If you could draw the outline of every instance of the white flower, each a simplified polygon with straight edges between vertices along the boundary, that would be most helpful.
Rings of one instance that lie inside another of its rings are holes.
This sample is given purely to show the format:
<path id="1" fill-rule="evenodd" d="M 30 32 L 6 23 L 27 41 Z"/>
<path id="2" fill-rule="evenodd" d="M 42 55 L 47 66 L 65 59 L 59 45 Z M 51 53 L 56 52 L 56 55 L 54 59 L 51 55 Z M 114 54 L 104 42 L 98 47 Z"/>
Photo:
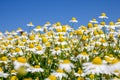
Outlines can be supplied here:
<path id="1" fill-rule="evenodd" d="M 0 77 L 2 77 L 6 78 L 10 75 L 7 73 L 6 73 L 0 72 Z"/>
<path id="2" fill-rule="evenodd" d="M 109 69 L 106 64 L 102 61 L 100 57 L 95 57 L 92 62 L 88 62 L 83 64 L 83 68 L 86 75 L 93 74 L 98 74 L 96 75 L 103 74 L 110 74 Z"/>
<path id="3" fill-rule="evenodd" d="M 91 23 L 98 23 L 98 20 L 97 22 L 95 18 L 89 21 Z"/>
<path id="4" fill-rule="evenodd" d="M 59 79 L 62 80 L 62 77 L 67 77 L 67 76 L 62 69 L 56 69 L 58 70 L 50 74 L 55 76 Z"/>
<path id="5" fill-rule="evenodd" d="M 78 22 L 74 16 L 69 22 L 77 23 Z"/>
<path id="6" fill-rule="evenodd" d="M 53 48 L 55 49 L 51 49 L 52 56 L 53 55 L 57 55 L 61 54 L 61 49 L 58 47 Z"/>
<path id="7" fill-rule="evenodd" d="M 40 67 L 39 65 L 35 65 L 34 67 L 31 67 L 26 70 L 29 72 L 33 72 L 31 73 L 37 72 L 41 72 L 45 71 L 41 68 Z"/>
<path id="8" fill-rule="evenodd" d="M 89 58 L 89 55 L 85 52 L 80 53 L 82 54 L 77 55 L 77 57 L 75 58 L 80 59 L 87 60 L 88 62 Z"/>
<path id="9" fill-rule="evenodd" d="M 26 25 L 29 27 L 34 27 L 34 26 L 31 21 L 30 23 Z"/>
<path id="10" fill-rule="evenodd" d="M 64 60 L 59 64 L 59 68 L 65 70 L 67 72 L 71 72 L 72 70 L 72 68 L 76 67 L 68 60 Z"/>
<path id="11" fill-rule="evenodd" d="M 107 18 L 106 13 L 102 13 L 100 17 L 99 15 L 99 18 L 104 19 L 104 18 L 108 19 L 108 16 Z"/>
<path id="12" fill-rule="evenodd" d="M 26 67 L 30 67 L 31 66 L 27 63 L 25 58 L 23 57 L 18 57 L 18 59 L 13 62 L 14 66 L 14 67 L 16 70 L 20 68 L 22 66 Z"/>
<path id="13" fill-rule="evenodd" d="M 15 31 L 17 32 L 21 32 L 24 31 L 20 28 L 19 28 Z"/>
<path id="14" fill-rule="evenodd" d="M 34 31 L 38 32 L 39 31 L 43 31 L 43 27 L 42 29 L 41 26 L 36 26 L 38 27 L 34 28 Z"/>

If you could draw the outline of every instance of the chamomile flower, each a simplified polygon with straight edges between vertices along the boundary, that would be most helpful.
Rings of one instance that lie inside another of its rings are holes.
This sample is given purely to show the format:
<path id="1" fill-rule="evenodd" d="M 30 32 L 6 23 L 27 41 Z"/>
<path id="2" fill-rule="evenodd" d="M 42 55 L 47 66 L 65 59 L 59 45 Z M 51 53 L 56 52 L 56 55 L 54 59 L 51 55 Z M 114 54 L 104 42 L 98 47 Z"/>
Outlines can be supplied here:
<path id="1" fill-rule="evenodd" d="M 64 60 L 59 64 L 59 68 L 65 70 L 67 72 L 71 72 L 72 70 L 72 68 L 76 67 L 68 60 Z"/>
<path id="2" fill-rule="evenodd" d="M 79 21 L 74 17 L 72 17 L 72 18 L 69 22 L 77 23 Z"/>
<path id="3" fill-rule="evenodd" d="M 77 59 L 86 60 L 88 61 L 89 59 L 89 55 L 85 52 L 80 53 L 82 54 L 77 55 L 76 59 L 77 57 Z"/>
<path id="4" fill-rule="evenodd" d="M 44 26 L 47 27 L 51 25 L 50 22 L 46 22 Z"/>
<path id="5" fill-rule="evenodd" d="M 95 20 L 97 19 L 93 18 L 94 19 L 90 20 L 90 23 L 97 23 L 99 22 Z"/>
<path id="6" fill-rule="evenodd" d="M 61 54 L 61 50 L 60 47 L 54 47 L 56 48 L 52 49 L 51 50 L 52 55 L 60 55 Z"/>
<path id="7" fill-rule="evenodd" d="M 31 21 L 30 23 L 26 25 L 29 27 L 34 27 L 34 26 L 32 22 Z"/>
<path id="8" fill-rule="evenodd" d="M 101 17 L 100 15 L 99 18 L 104 19 L 104 18 L 108 19 L 108 16 L 107 18 L 106 13 L 101 13 Z"/>
<path id="9" fill-rule="evenodd" d="M 22 66 L 26 67 L 30 67 L 30 66 L 27 62 L 26 58 L 22 57 L 18 57 L 17 60 L 15 60 L 13 64 L 14 64 L 15 71 L 16 70 L 18 69 Z"/>
<path id="10" fill-rule="evenodd" d="M 83 68 L 85 72 L 86 75 L 93 74 L 98 74 L 96 75 L 103 74 L 108 74 L 109 73 L 107 68 L 106 65 L 105 65 L 100 57 L 95 57 L 92 62 L 85 63 L 83 64 Z"/>
<path id="11" fill-rule="evenodd" d="M 2 56 L 0 60 L 0 64 L 1 63 L 7 64 L 9 60 L 8 59 L 6 56 Z"/>
<path id="12" fill-rule="evenodd" d="M 32 72 L 33 73 L 37 72 L 41 72 L 45 71 L 41 68 L 40 67 L 39 65 L 35 65 L 34 67 L 31 67 L 27 69 L 28 72 Z"/>
<path id="13" fill-rule="evenodd" d="M 2 77 L 6 78 L 10 75 L 8 74 L 3 72 L 2 68 L 0 68 L 0 77 Z"/>
<path id="14" fill-rule="evenodd" d="M 58 79 L 62 80 L 62 77 L 67 77 L 67 76 L 62 69 L 58 69 L 54 72 L 50 74 L 53 75 L 57 77 Z"/>
<path id="15" fill-rule="evenodd" d="M 18 32 L 22 32 L 23 31 L 20 27 L 15 31 Z"/>
<path id="16" fill-rule="evenodd" d="M 45 50 L 44 47 L 43 49 L 41 45 L 37 45 L 39 46 L 36 46 L 36 51 L 33 53 L 37 54 L 41 54 L 39 55 L 44 54 Z"/>
<path id="17" fill-rule="evenodd" d="M 42 26 L 37 26 L 34 30 L 34 31 L 39 32 L 39 31 L 43 31 L 44 30 L 40 27 Z"/>
<path id="18" fill-rule="evenodd" d="M 44 79 L 46 80 L 57 80 L 57 77 L 54 75 L 49 75 L 49 77 L 47 78 Z"/>

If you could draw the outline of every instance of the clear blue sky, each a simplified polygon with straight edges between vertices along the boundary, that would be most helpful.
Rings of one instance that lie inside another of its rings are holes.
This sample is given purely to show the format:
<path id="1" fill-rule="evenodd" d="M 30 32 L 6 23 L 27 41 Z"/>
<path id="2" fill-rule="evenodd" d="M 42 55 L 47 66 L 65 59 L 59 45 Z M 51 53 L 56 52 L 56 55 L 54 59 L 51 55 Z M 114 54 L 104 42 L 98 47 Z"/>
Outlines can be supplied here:
<path id="1" fill-rule="evenodd" d="M 32 21 L 34 25 L 41 25 L 41 26 L 47 21 L 51 21 L 49 22 L 54 23 L 58 21 L 59 21 L 63 24 L 70 24 L 69 21 L 72 18 L 70 17 L 75 17 L 78 19 L 79 23 L 77 23 L 76 22 L 75 27 L 79 27 L 81 25 L 86 25 L 90 19 L 94 18 L 98 19 L 98 16 L 103 12 L 104 12 L 108 15 L 109 19 L 106 21 L 116 21 L 119 17 L 120 19 L 120 0 L 0 0 L 0 31 L 4 32 L 5 30 L 12 31 L 10 30 L 15 30 L 19 27 L 20 27 L 25 30 L 26 30 L 29 28 L 25 25 L 28 23 L 31 21 Z"/>

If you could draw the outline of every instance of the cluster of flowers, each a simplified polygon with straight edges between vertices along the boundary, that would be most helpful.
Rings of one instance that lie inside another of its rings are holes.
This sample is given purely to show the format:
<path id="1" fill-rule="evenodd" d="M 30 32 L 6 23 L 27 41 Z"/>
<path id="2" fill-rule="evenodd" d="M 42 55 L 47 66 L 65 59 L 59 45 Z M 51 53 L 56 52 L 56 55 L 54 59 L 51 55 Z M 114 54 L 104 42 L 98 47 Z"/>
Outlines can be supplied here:
<path id="1" fill-rule="evenodd" d="M 71 27 L 68 25 L 61 25 L 60 21 L 52 25 L 48 22 L 42 27 L 38 26 L 29 32 L 26 32 L 19 28 L 15 31 L 10 32 L 6 31 L 5 33 L 0 32 L 0 79 L 5 80 L 3 79 L 14 80 L 104 80 L 106 79 L 111 80 L 116 79 L 120 79 L 120 59 L 119 61 L 120 55 L 120 29 L 119 31 L 120 25 L 120 18 L 116 23 L 112 22 L 111 22 L 107 25 L 104 21 L 104 19 L 108 18 L 105 13 L 102 13 L 100 17 L 98 18 L 102 18 L 102 22 L 98 23 L 95 19 L 90 20 L 90 21 L 87 26 L 81 26 L 77 29 L 75 30 L 72 25 Z M 70 21 L 70 22 L 74 23 L 78 22 L 76 18 L 73 17 Z M 31 27 L 35 27 L 34 26 L 31 21 L 27 26 Z"/>

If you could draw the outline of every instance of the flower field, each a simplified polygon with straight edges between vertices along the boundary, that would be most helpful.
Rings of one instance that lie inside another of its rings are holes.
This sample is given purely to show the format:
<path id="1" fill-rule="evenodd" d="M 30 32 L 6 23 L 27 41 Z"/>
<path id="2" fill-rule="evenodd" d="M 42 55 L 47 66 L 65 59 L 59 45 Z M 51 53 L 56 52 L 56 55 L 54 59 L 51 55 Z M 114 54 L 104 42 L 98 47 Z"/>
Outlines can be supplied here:
<path id="1" fill-rule="evenodd" d="M 52 23 L 48 22 L 43 26 L 35 26 L 31 21 L 27 26 L 29 27 L 29 31 L 27 32 L 20 28 L 14 31 L 9 32 L 5 31 L 4 33 L 0 32 L 0 79 L 3 80 L 119 80 L 120 78 L 120 19 L 117 20 L 117 22 L 112 22 L 112 21 L 107 24 L 106 25 L 105 19 L 109 19 L 105 13 L 102 13 L 99 17 L 101 21 L 102 22 L 98 22 L 95 18 L 89 21 L 89 22 L 86 27 L 83 25 L 76 29 L 74 29 L 74 23 L 75 25 L 78 21 L 74 16 L 69 22 L 73 24 L 72 26 L 68 25 L 63 25 L 59 22 L 54 23 L 56 24 L 50 24 Z"/>

